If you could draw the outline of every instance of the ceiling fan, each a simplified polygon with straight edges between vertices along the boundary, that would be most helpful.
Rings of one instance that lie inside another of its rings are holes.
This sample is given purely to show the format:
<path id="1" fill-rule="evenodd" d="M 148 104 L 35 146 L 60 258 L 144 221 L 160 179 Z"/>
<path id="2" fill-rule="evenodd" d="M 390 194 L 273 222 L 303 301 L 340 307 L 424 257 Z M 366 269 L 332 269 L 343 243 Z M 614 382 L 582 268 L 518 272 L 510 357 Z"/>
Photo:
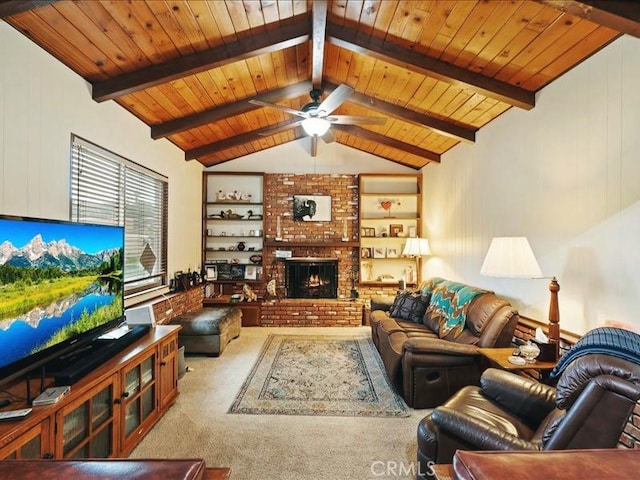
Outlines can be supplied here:
<path id="1" fill-rule="evenodd" d="M 303 128 L 306 133 L 316 139 L 320 137 L 327 143 L 333 142 L 335 138 L 329 129 L 332 124 L 355 125 L 367 124 L 380 125 L 386 123 L 386 118 L 365 116 L 339 115 L 331 115 L 338 107 L 354 93 L 354 89 L 346 84 L 341 84 L 334 90 L 320 103 L 319 99 L 322 92 L 318 89 L 311 90 L 310 95 L 312 101 L 304 105 L 301 110 L 297 110 L 283 106 L 257 100 L 248 100 L 253 104 L 276 109 L 302 118 L 295 122 L 275 128 L 266 132 L 261 133 L 261 135 L 270 135 L 299 126 Z"/>

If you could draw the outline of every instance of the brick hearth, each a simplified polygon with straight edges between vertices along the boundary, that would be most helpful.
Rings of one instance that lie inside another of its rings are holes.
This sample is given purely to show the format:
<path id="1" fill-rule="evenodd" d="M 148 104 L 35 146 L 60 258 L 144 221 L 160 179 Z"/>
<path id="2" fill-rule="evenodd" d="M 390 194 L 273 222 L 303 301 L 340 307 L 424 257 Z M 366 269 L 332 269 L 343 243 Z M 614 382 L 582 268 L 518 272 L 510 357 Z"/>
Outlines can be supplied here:
<path id="1" fill-rule="evenodd" d="M 261 326 L 359 326 L 363 324 L 363 316 L 364 304 L 361 300 L 323 299 L 284 299 L 280 300 L 267 301 L 262 304 L 261 313 Z"/>

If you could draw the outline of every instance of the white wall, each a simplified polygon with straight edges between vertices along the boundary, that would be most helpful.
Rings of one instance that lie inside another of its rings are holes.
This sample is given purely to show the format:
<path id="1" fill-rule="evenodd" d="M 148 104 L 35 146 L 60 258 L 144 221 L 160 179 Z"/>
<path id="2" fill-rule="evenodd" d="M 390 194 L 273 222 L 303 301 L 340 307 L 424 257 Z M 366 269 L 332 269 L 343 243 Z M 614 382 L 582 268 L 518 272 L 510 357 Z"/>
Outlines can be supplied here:
<path id="1" fill-rule="evenodd" d="M 308 173 L 331 174 L 386 173 L 416 173 L 416 170 L 369 154 L 340 144 L 336 142 L 325 144 L 322 140 L 318 140 L 317 157 L 310 157 L 310 138 L 303 138 L 296 141 L 284 144 L 212 167 L 207 168 L 208 171 L 247 171 L 258 172 L 303 174 Z"/>
<path id="2" fill-rule="evenodd" d="M 515 280 L 480 276 L 479 271 L 491 238 L 495 236 L 527 236 L 545 275 L 557 277 L 561 287 L 559 298 L 562 328 L 581 334 L 612 319 L 640 326 L 640 155 L 640 39 L 622 37 L 538 93 L 535 108 L 529 112 L 513 108 L 480 131 L 474 145 L 459 145 L 443 156 L 442 164 L 424 168 L 424 197 L 425 226 L 434 254 L 425 265 L 425 275 L 440 275 L 490 289 L 509 298 L 524 315 L 543 320 L 548 318 L 548 280 Z"/>
<path id="3" fill-rule="evenodd" d="M 201 179 L 202 165 L 196 162 L 184 162 L 184 153 L 166 140 L 153 141 L 150 137 L 149 128 L 113 101 L 99 104 L 91 99 L 90 86 L 74 73 L 4 22 L 0 22 L 0 213 L 7 214 L 65 220 L 69 220 L 69 176 L 70 138 L 73 133 L 169 177 L 169 271 L 198 267 L 200 263 L 201 201 Z"/>

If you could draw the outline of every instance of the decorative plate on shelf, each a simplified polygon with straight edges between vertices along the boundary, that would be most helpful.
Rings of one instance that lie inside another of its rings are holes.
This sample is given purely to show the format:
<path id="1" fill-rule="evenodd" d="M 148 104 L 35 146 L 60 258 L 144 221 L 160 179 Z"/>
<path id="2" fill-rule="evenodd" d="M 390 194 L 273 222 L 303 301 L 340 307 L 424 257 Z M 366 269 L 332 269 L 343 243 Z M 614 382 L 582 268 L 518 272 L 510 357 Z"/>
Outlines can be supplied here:
<path id="1" fill-rule="evenodd" d="M 261 255 L 251 255 L 249 259 L 252 263 L 257 264 L 261 263 L 263 258 Z"/>

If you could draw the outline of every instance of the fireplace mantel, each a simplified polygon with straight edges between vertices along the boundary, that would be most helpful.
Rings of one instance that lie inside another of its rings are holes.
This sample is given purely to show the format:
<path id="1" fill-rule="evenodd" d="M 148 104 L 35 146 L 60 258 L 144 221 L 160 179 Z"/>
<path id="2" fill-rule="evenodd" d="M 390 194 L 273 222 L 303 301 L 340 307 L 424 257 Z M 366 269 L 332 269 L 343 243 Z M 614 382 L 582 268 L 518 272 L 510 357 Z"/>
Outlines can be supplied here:
<path id="1" fill-rule="evenodd" d="M 339 258 L 323 257 L 292 257 L 283 259 L 284 261 L 289 262 L 310 263 L 333 262 L 338 262 Z"/>
<path id="2" fill-rule="evenodd" d="M 350 248 L 359 247 L 359 242 L 327 241 L 304 242 L 300 241 L 283 241 L 265 240 L 265 247 L 273 247 L 277 248 L 282 247 L 293 247 L 291 248 L 300 247 L 316 247 L 328 247 L 332 248 L 339 247 L 348 247 Z"/>

